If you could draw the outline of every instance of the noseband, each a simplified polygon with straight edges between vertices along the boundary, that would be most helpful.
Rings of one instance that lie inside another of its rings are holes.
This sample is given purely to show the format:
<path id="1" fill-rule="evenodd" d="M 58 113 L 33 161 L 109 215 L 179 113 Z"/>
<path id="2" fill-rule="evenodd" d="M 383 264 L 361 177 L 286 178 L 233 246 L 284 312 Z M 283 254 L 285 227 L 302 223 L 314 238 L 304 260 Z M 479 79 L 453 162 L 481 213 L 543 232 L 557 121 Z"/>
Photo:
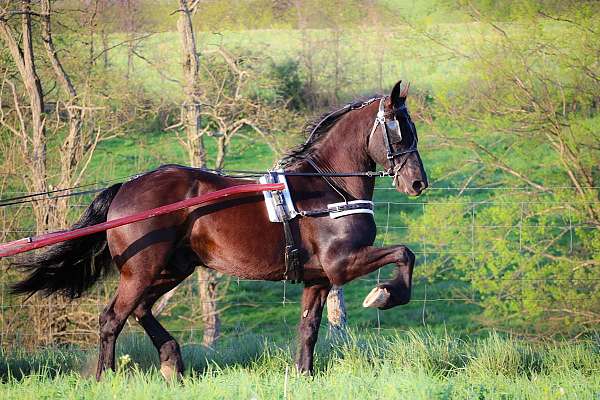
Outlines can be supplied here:
<path id="1" fill-rule="evenodd" d="M 395 186 L 400 171 L 405 164 L 408 157 L 406 157 L 399 163 L 396 162 L 396 157 L 409 154 L 417 151 L 417 137 L 413 129 L 411 124 L 408 124 L 410 128 L 414 138 L 410 148 L 405 150 L 394 150 L 393 145 L 402 141 L 402 134 L 400 125 L 394 113 L 393 119 L 387 120 L 385 116 L 384 103 L 385 97 L 380 99 L 378 112 L 371 131 L 369 137 L 368 143 L 379 125 L 381 129 L 384 145 L 386 149 L 386 156 L 389 161 L 390 165 L 387 171 L 388 175 L 393 175 L 393 182 Z M 408 112 L 404 103 L 396 110 L 407 114 Z"/>

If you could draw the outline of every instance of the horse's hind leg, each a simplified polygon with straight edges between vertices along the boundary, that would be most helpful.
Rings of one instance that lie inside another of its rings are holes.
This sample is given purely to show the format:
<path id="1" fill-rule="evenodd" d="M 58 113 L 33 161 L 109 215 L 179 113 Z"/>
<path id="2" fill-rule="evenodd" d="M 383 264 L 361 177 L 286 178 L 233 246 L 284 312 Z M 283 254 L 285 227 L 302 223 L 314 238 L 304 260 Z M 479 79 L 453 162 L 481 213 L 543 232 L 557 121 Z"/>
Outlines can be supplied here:
<path id="1" fill-rule="evenodd" d="M 142 326 L 152 341 L 158 352 L 161 366 L 160 369 L 161 374 L 168 380 L 175 378 L 181 378 L 184 368 L 183 362 L 179 346 L 177 342 L 173 337 L 157 320 L 152 313 L 152 307 L 157 300 L 164 294 L 179 284 L 193 271 L 193 269 L 182 275 L 157 280 L 148 290 L 141 301 L 133 312 L 137 322 Z"/>
<path id="2" fill-rule="evenodd" d="M 124 325 L 128 317 L 137 305 L 141 298 L 147 286 L 147 282 L 140 280 L 135 281 L 132 276 L 127 278 L 122 275 L 118 287 L 116 295 L 102 313 L 99 320 L 100 324 L 100 343 L 98 365 L 96 379 L 100 380 L 103 371 L 108 368 L 115 370 L 115 346 L 116 340 Z"/>

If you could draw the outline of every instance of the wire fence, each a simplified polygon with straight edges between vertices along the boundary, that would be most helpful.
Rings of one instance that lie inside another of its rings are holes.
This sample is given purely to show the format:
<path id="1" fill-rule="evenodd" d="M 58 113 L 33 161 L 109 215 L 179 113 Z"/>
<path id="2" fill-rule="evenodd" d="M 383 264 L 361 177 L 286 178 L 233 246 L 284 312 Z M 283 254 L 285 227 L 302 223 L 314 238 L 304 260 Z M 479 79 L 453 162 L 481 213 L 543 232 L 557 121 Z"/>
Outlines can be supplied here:
<path id="1" fill-rule="evenodd" d="M 573 268 L 583 267 L 593 272 L 584 274 L 565 273 L 561 270 L 554 274 L 529 274 L 519 272 L 493 275 L 492 283 L 499 286 L 498 301 L 545 305 L 553 300 L 542 290 L 545 285 L 564 290 L 566 295 L 559 298 L 561 304 L 568 304 L 571 312 L 577 312 L 580 304 L 582 313 L 592 313 L 592 329 L 599 312 L 588 310 L 600 287 L 599 265 L 593 254 L 585 254 L 587 233 L 597 232 L 599 227 L 579 214 L 582 202 L 597 207 L 600 202 L 560 198 L 527 198 L 520 194 L 519 188 L 433 188 L 433 195 L 422 199 L 396 201 L 399 195 L 387 188 L 376 188 L 375 215 L 378 231 L 375 245 L 406 244 L 417 256 L 412 299 L 409 305 L 384 312 L 377 309 L 362 309 L 362 299 L 376 285 L 385 281 L 394 270 L 394 266 L 386 266 L 345 286 L 349 324 L 359 329 L 373 329 L 377 332 L 392 332 L 417 326 L 441 326 L 465 330 L 478 329 L 472 321 L 480 317 L 487 301 L 479 284 L 476 288 L 464 279 L 447 278 L 447 270 L 459 263 L 468 263 L 473 272 L 497 263 L 493 258 L 506 259 L 506 253 L 513 252 L 524 260 L 531 258 L 557 263 L 566 263 Z M 96 337 L 98 315 L 109 301 L 118 280 L 116 273 L 100 282 L 83 298 L 69 302 L 56 299 L 24 301 L 9 294 L 9 286 L 20 276 L 8 266 L 0 279 L 0 345 L 11 346 L 30 342 L 40 335 L 50 335 L 46 343 L 61 342 L 84 342 Z M 220 278 L 221 293 L 218 303 L 224 336 L 238 336 L 252 333 L 280 337 L 292 335 L 299 318 L 302 286 L 281 282 L 263 282 L 224 276 Z M 198 292 L 198 277 L 195 273 L 181 285 L 160 318 L 168 330 L 184 341 L 197 341 L 202 336 L 201 307 Z M 29 207 L 20 205 L 1 208 L 0 236 L 3 242 L 32 234 L 32 226 L 27 226 Z M 131 318 L 126 329 L 137 332 L 142 330 Z M 88 205 L 83 203 L 71 205 L 75 215 Z M 486 195 L 496 191 L 512 194 L 494 198 Z M 561 187 L 555 190 L 569 191 L 575 188 Z M 55 318 L 48 323 L 49 314 Z M 19 218 L 13 218 L 18 209 Z"/>

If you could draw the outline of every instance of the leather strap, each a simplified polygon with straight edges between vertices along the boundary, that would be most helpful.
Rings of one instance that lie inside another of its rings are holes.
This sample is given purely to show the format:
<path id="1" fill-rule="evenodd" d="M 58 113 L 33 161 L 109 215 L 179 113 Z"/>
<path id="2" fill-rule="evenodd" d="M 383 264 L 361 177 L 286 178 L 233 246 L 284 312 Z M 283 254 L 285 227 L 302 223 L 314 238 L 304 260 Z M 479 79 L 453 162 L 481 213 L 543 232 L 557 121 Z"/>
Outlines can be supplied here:
<path id="1" fill-rule="evenodd" d="M 282 191 L 273 191 L 273 195 L 275 210 L 279 218 L 282 222 L 285 241 L 285 248 L 284 252 L 285 264 L 284 280 L 288 281 L 291 283 L 301 283 L 303 278 L 303 264 L 301 258 L 301 251 L 296 245 L 290 224 L 291 219 L 285 207 Z M 271 172 L 271 180 L 275 182 L 277 181 L 277 172 Z"/>

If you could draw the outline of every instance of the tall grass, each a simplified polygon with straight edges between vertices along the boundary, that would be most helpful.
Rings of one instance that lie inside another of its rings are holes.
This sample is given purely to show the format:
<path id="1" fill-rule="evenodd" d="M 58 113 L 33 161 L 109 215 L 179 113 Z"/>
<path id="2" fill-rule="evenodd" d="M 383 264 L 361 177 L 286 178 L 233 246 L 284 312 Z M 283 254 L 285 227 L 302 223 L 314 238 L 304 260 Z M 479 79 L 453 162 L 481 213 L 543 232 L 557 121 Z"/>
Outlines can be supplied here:
<path id="1" fill-rule="evenodd" d="M 466 398 L 597 399 L 600 394 L 600 348 L 598 342 L 590 341 L 574 343 L 560 342 L 532 343 L 493 333 L 479 339 L 463 339 L 425 332 L 410 331 L 390 337 L 351 334 L 347 341 L 333 345 L 325 340 L 320 342 L 314 378 L 295 374 L 290 343 L 269 343 L 257 336 L 225 341 L 212 351 L 197 345 L 183 346 L 183 354 L 188 367 L 182 384 L 166 384 L 157 372 L 157 355 L 148 340 L 132 335 L 122 342 L 119 349 L 120 370 L 116 373 L 108 373 L 101 383 L 96 383 L 87 371 L 95 356 L 95 352 L 69 349 L 54 349 L 35 354 L 17 353 L 0 353 L 0 369 L 4 383 L 0 393 L 1 398 L 116 398 L 125 396 L 129 399 L 151 398 L 285 398 L 301 399 L 308 398 L 422 398 L 461 399 Z"/>

